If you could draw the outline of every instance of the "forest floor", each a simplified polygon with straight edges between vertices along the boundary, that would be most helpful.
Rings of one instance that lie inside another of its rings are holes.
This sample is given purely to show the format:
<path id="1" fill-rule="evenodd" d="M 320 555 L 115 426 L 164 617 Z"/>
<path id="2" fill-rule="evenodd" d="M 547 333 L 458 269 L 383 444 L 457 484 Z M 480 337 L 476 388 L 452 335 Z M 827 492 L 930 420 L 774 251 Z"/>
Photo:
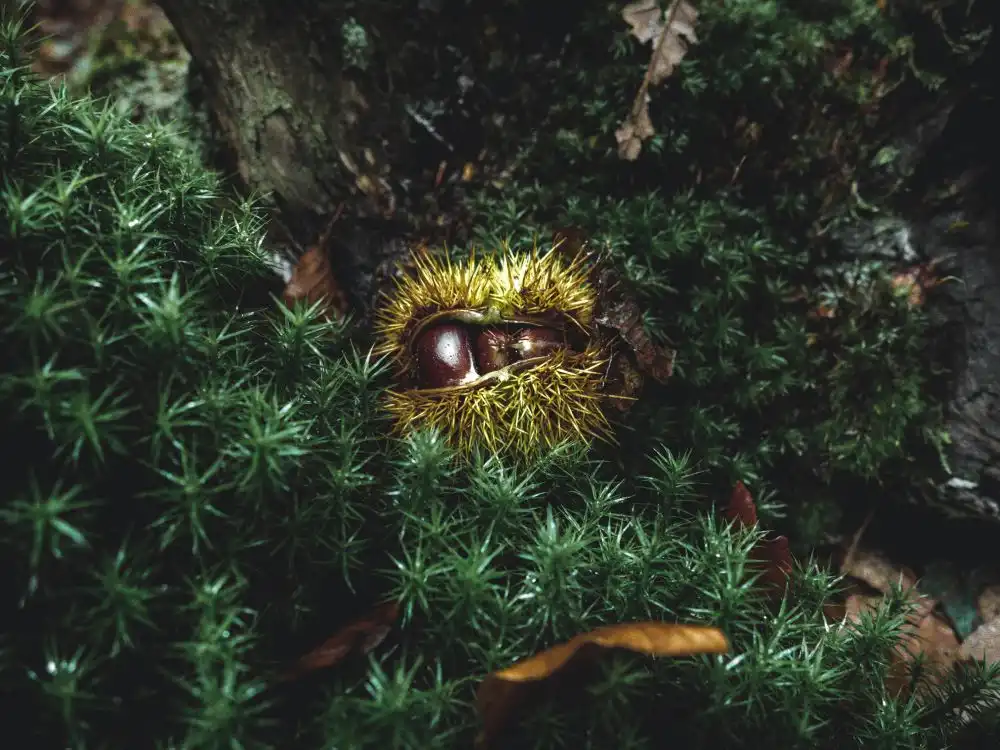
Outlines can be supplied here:
<path id="1" fill-rule="evenodd" d="M 1000 570 L 936 558 L 933 533 L 923 532 L 910 536 L 910 527 L 901 527 L 890 518 L 868 515 L 828 534 L 826 547 L 816 552 L 829 557 L 849 581 L 844 616 L 855 616 L 867 607 L 874 606 L 896 583 L 925 597 L 914 615 L 914 634 L 907 644 L 913 654 L 920 652 L 939 664 L 954 662 L 963 646 L 1000 658 Z M 136 121 L 154 117 L 178 123 L 208 163 L 213 163 L 216 148 L 208 115 L 200 110 L 189 70 L 189 57 L 163 14 L 147 0 L 114 0 L 85 4 L 88 11 L 74 14 L 72 2 L 50 3 L 54 10 L 50 20 L 68 23 L 60 44 L 43 46 L 36 68 L 45 76 L 64 76 L 71 88 L 109 95 Z M 414 166 L 413 181 L 432 187 L 424 192 L 421 223 L 429 240 L 442 235 L 452 240 L 462 238 L 461 189 L 504 179 L 505 165 L 500 163 L 436 160 Z M 339 219 L 349 224 L 350 216 Z M 319 271 L 329 273 L 326 264 Z"/>

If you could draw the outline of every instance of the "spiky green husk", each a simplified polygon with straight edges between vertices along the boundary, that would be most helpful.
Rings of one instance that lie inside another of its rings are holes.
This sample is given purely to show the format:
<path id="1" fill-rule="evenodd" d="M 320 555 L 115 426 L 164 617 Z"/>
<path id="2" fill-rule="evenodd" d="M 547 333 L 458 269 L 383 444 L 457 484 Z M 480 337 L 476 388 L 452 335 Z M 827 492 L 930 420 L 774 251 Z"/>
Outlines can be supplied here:
<path id="1" fill-rule="evenodd" d="M 598 345 L 591 345 L 582 353 L 559 355 L 543 364 L 476 387 L 456 389 L 448 393 L 425 394 L 413 388 L 389 391 L 384 405 L 393 418 L 397 434 L 428 428 L 439 430 L 464 454 L 477 448 L 526 457 L 565 442 L 611 437 L 611 428 L 602 410 L 601 385 L 608 358 Z M 401 278 L 377 315 L 377 330 L 381 339 L 375 353 L 395 358 L 403 372 L 410 369 L 407 352 L 412 331 L 424 317 L 450 310 L 476 310 L 497 321 L 558 311 L 584 329 L 590 324 L 596 300 L 583 252 L 568 260 L 554 248 L 543 254 L 535 247 L 531 252 L 518 253 L 505 246 L 497 253 L 455 261 L 421 252 L 414 256 L 414 272 Z"/>
<path id="2" fill-rule="evenodd" d="M 409 344 L 407 334 L 419 320 L 437 312 L 460 309 L 487 311 L 500 318 L 558 311 L 570 316 L 584 327 L 588 326 L 597 298 L 590 283 L 584 253 L 568 260 L 555 249 L 542 254 L 536 246 L 531 252 L 514 252 L 507 245 L 495 253 L 477 256 L 474 251 L 465 259 L 459 261 L 421 251 L 413 255 L 413 274 L 405 274 L 396 281 L 396 287 L 377 313 L 376 328 L 380 338 L 376 354 L 399 356 Z"/>
<path id="3" fill-rule="evenodd" d="M 543 363 L 523 372 L 509 375 L 485 387 L 458 389 L 446 394 L 426 395 L 416 390 L 395 390 L 387 393 L 386 408 L 393 417 L 395 429 L 402 435 L 416 429 L 436 429 L 449 436 L 460 451 L 468 453 L 478 447 L 490 452 L 528 457 L 568 441 L 586 442 L 594 438 L 608 438 L 611 428 L 602 410 L 601 380 L 608 362 L 597 347 L 593 347 L 579 354 L 559 353 Z"/>

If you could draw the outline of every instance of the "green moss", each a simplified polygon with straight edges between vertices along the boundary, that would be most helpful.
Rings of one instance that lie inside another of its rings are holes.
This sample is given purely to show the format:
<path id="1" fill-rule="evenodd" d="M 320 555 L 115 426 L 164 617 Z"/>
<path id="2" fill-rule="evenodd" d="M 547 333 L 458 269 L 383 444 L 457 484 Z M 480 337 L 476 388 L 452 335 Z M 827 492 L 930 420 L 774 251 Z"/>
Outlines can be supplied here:
<path id="1" fill-rule="evenodd" d="M 646 618 L 715 623 L 733 640 L 731 656 L 657 661 L 617 656 L 604 661 L 582 700 L 546 699 L 507 740 L 510 747 L 657 747 L 665 744 L 693 747 L 941 747 L 960 735 L 955 706 L 989 717 L 998 686 L 996 670 L 971 668 L 923 703 L 892 700 L 882 681 L 905 612 L 901 596 L 853 630 L 833 630 L 821 614 L 833 577 L 810 563 L 793 573 L 793 594 L 775 616 L 763 617 L 762 593 L 751 584 L 747 555 L 761 532 L 733 532 L 708 509 L 736 476 L 760 493 L 780 471 L 779 456 L 861 474 L 896 454 L 898 440 L 922 418 L 914 390 L 897 388 L 910 371 L 912 311 L 889 304 L 897 322 L 859 317 L 837 346 L 863 350 L 841 371 L 836 346 L 809 347 L 804 305 L 789 300 L 808 257 L 775 230 L 764 208 L 743 206 L 739 195 L 623 196 L 567 172 L 568 191 L 555 179 L 544 188 L 513 185 L 509 203 L 494 199 L 481 231 L 522 235 L 562 217 L 588 228 L 635 283 L 655 337 L 676 336 L 685 353 L 671 389 L 637 415 L 628 472 L 587 452 L 565 449 L 530 467 L 513 468 L 495 456 L 460 464 L 438 434 L 391 440 L 377 405 L 384 366 L 346 343 L 350 327 L 323 322 L 315 308 L 285 309 L 272 298 L 260 223 L 251 206 L 229 200 L 218 181 L 162 127 L 132 125 L 107 104 L 69 96 L 32 81 L 22 65 L 17 25 L 5 18 L 0 43 L 0 248 L 0 453 L 5 459 L 0 510 L 3 636 L 0 677 L 10 714 L 32 717 L 32 746 L 81 748 L 468 747 L 476 732 L 474 686 L 488 671 L 601 623 Z M 398 599 L 403 614 L 388 642 L 311 680 L 289 685 L 277 679 L 285 665 L 386 596 Z M 843 425 L 865 430 L 876 403 L 894 407 L 904 399 L 902 420 L 864 434 L 864 462 L 837 450 Z M 874 369 L 867 402 L 847 403 L 846 383 L 888 358 L 894 366 Z"/>
<path id="2" fill-rule="evenodd" d="M 937 456 L 944 442 L 939 405 L 929 396 L 928 317 L 892 288 L 893 262 L 868 265 L 860 283 L 817 274 L 818 267 L 838 262 L 832 229 L 885 212 L 903 180 L 878 159 L 879 147 L 922 96 L 929 76 L 960 76 L 961 66 L 982 50 L 984 34 L 968 30 L 975 23 L 954 7 L 936 17 L 957 40 L 951 53 L 922 3 L 894 3 L 882 11 L 875 3 L 834 0 L 822 3 L 730 2 L 700 6 L 699 38 L 673 76 L 652 92 L 651 115 L 657 133 L 636 163 L 619 159 L 613 135 L 643 77 L 650 50 L 632 40 L 616 6 L 583 4 L 564 26 L 528 35 L 530 8 L 518 3 L 489 41 L 509 50 L 528 47 L 512 70 L 477 72 L 489 90 L 501 90 L 505 75 L 533 83 L 503 104 L 513 113 L 496 136 L 517 165 L 473 200 L 474 241 L 489 244 L 508 236 L 525 243 L 567 225 L 585 229 L 596 246 L 613 258 L 636 288 L 650 336 L 679 348 L 676 374 L 667 389 L 646 402 L 631 421 L 638 445 L 655 438 L 677 451 L 692 450 L 723 486 L 743 477 L 780 490 L 779 501 L 795 504 L 801 499 L 795 482 L 804 471 L 826 482 L 841 479 L 874 483 L 889 475 L 919 485 L 940 474 L 940 461 L 915 462 L 913 456 Z M 945 47 L 937 57 L 915 55 L 916 36 L 928 47 Z M 833 319 L 815 314 L 836 307 Z"/>

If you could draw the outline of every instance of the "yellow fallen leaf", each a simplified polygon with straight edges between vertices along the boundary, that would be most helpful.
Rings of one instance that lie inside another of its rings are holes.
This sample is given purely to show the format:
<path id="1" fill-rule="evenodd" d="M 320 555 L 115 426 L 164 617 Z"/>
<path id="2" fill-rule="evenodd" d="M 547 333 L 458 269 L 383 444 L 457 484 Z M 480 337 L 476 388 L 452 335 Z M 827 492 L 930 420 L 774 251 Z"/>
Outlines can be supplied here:
<path id="1" fill-rule="evenodd" d="M 592 644 L 606 648 L 621 648 L 644 654 L 656 656 L 681 656 L 704 653 L 726 653 L 730 647 L 725 636 L 720 630 L 710 627 L 682 625 L 658 622 L 641 622 L 605 626 L 585 634 L 578 635 L 566 643 L 560 644 L 497 672 L 493 676 L 498 679 L 519 682 L 543 679 L 561 668 L 586 644 Z"/>
<path id="2" fill-rule="evenodd" d="M 580 635 L 487 676 L 477 691 L 476 702 L 482 721 L 482 730 L 477 739 L 477 747 L 486 748 L 503 728 L 511 715 L 537 686 L 566 668 L 585 647 L 597 647 L 602 650 L 623 649 L 651 656 L 685 656 L 697 654 L 726 653 L 729 649 L 728 640 L 721 630 L 711 627 L 649 621 L 608 625 Z"/>

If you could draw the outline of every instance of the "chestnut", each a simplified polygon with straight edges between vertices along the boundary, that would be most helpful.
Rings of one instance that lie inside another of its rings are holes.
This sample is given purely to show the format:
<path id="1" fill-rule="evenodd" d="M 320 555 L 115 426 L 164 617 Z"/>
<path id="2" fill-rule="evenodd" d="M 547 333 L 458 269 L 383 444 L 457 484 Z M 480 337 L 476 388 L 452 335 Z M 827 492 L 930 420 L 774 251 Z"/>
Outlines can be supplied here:
<path id="1" fill-rule="evenodd" d="M 557 350 L 567 348 L 564 340 L 560 332 L 552 328 L 542 327 L 526 327 L 516 332 L 512 337 L 510 347 L 518 360 L 527 359 L 549 355 Z"/>
<path id="2" fill-rule="evenodd" d="M 439 388 L 463 384 L 479 378 L 473 359 L 469 333 L 463 326 L 452 324 L 442 324 L 433 326 L 419 335 L 414 348 L 416 356 L 419 379 L 424 387 Z"/>
<path id="3" fill-rule="evenodd" d="M 414 255 L 409 269 L 395 278 L 395 287 L 376 312 L 375 321 L 379 342 L 373 353 L 390 357 L 395 366 L 395 387 L 386 390 L 384 405 L 399 435 L 427 426 L 437 429 L 465 458 L 481 448 L 488 454 L 528 457 L 567 441 L 588 443 L 594 438 L 611 438 L 612 428 L 607 415 L 605 396 L 618 397 L 620 392 L 606 388 L 607 362 L 628 351 L 624 332 L 600 323 L 605 303 L 619 305 L 630 300 L 618 293 L 607 295 L 617 281 L 582 245 L 577 252 L 517 252 L 506 249 L 456 262 L 452 254 L 424 248 Z"/>
<path id="4" fill-rule="evenodd" d="M 508 365 L 511 359 L 508 350 L 510 340 L 508 334 L 501 329 L 487 328 L 479 333 L 476 343 L 476 363 L 484 374 L 500 369 Z"/>

